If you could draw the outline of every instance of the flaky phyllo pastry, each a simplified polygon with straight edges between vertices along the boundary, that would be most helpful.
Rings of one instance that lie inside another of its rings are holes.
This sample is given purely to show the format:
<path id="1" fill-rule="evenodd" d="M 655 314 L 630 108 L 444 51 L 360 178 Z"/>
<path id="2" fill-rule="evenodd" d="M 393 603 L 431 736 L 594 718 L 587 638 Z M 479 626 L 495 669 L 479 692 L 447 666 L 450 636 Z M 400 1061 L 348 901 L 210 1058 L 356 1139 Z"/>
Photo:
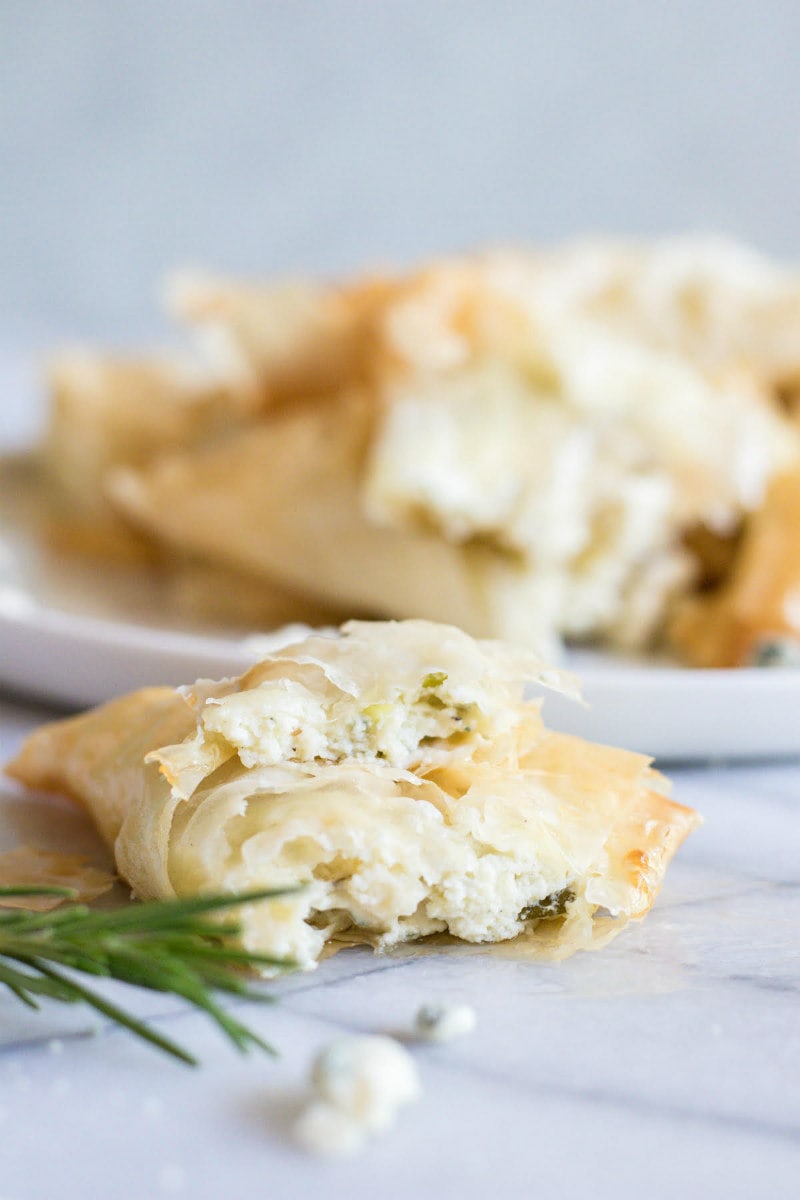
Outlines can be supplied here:
<path id="1" fill-rule="evenodd" d="M 60 513 L 83 514 L 86 539 L 95 525 L 160 554 L 165 569 L 178 569 L 187 556 L 207 570 L 206 588 L 223 599 L 249 593 L 268 621 L 298 619 L 301 601 L 315 622 L 350 616 L 420 617 L 457 623 L 475 636 L 507 638 L 550 653 L 564 637 L 638 647 L 668 636 L 688 660 L 709 661 L 695 622 L 682 619 L 683 600 L 724 583 L 715 566 L 733 564 L 742 535 L 776 477 L 800 472 L 800 275 L 723 241 L 675 240 L 649 245 L 593 242 L 551 251 L 502 251 L 435 262 L 423 270 L 368 276 L 343 284 L 246 285 L 194 277 L 174 282 L 168 302 L 205 345 L 207 372 L 82 356 L 62 358 L 53 365 L 54 418 L 48 443 L 49 471 L 61 489 Z M 780 632 L 771 615 L 784 593 L 751 620 L 752 636 L 719 640 L 714 661 L 725 665 L 746 661 L 759 637 Z M 800 618 L 787 631 L 800 637 Z"/>
<path id="2" fill-rule="evenodd" d="M 650 909 L 672 854 L 698 821 L 695 813 L 668 800 L 666 781 L 640 756 L 545 730 L 538 700 L 523 699 L 524 683 L 570 691 L 571 681 L 544 667 L 533 653 L 496 642 L 477 642 L 456 628 L 422 621 L 350 623 L 339 631 L 315 633 L 270 655 L 238 679 L 138 691 L 81 716 L 45 726 L 30 737 L 8 771 L 28 786 L 66 792 L 86 807 L 114 852 L 119 871 L 141 899 L 299 885 L 303 889 L 269 904 L 251 905 L 244 913 L 245 945 L 311 967 L 329 939 L 368 940 L 381 949 L 443 931 L 471 943 L 510 940 L 525 932 L 556 957 L 587 947 Z"/>

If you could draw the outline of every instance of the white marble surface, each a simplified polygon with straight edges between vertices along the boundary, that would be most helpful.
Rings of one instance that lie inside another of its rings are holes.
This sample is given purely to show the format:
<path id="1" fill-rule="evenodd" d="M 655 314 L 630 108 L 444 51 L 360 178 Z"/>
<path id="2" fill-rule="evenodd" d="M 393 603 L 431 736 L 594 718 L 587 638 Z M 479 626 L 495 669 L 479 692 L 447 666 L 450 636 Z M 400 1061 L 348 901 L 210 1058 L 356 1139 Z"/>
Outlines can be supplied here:
<path id="1" fill-rule="evenodd" d="M 195 1071 L 173 1064 L 124 1034 L 101 1027 L 79 1010 L 28 1013 L 10 998 L 0 997 L 0 1200 L 51 1200 L 103 1195 L 128 1200 L 180 1194 L 200 1200 L 239 1195 L 376 1197 L 483 1196 L 625 1198 L 796 1197 L 800 1162 L 800 763 L 673 770 L 677 797 L 703 811 L 707 823 L 680 852 L 654 911 L 603 951 L 549 967 L 468 952 L 413 958 L 376 957 L 365 951 L 344 952 L 311 974 L 289 978 L 272 988 L 279 1004 L 240 1006 L 242 1016 L 276 1045 L 280 1057 L 237 1056 L 202 1018 L 165 999 L 136 993 L 137 1009 L 202 1056 L 203 1066 Z M 290 1127 L 304 1097 L 309 1059 L 327 1040 L 345 1031 L 407 1031 L 420 1002 L 463 1000 L 476 1006 L 480 1023 L 475 1034 L 445 1046 L 411 1045 L 423 1082 L 423 1098 L 360 1158 L 336 1163 L 309 1158 L 293 1144 Z M 9 784 L 0 787 L 5 841 L 30 837 L 42 823 Z M 0 753 L 6 757 L 26 730 L 48 713 L 0 701 Z M 92 844 L 76 815 L 59 806 L 54 812 L 54 838 Z"/>

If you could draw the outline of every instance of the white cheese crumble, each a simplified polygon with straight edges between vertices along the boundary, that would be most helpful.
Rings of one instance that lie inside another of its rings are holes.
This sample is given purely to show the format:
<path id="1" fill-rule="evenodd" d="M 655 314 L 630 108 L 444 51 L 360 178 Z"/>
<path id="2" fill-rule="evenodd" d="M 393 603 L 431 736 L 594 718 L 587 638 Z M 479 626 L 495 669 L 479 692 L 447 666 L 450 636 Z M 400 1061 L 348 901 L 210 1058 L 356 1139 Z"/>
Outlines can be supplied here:
<path id="1" fill-rule="evenodd" d="M 302 1147 L 312 1153 L 327 1157 L 347 1157 L 358 1153 L 363 1147 L 367 1138 L 367 1129 L 344 1111 L 324 1101 L 312 1101 L 304 1109 L 295 1125 L 295 1137 Z"/>
<path id="2" fill-rule="evenodd" d="M 358 1152 L 370 1135 L 386 1130 L 394 1124 L 399 1108 L 420 1098 L 420 1087 L 416 1067 L 409 1053 L 394 1039 L 383 1036 L 342 1037 L 329 1044 L 317 1058 L 312 1068 L 311 1081 L 314 1097 L 301 1115 L 295 1127 L 296 1137 L 307 1150 L 327 1156 L 344 1156 Z"/>
<path id="3" fill-rule="evenodd" d="M 414 1027 L 417 1037 L 423 1040 L 442 1043 L 453 1040 L 473 1032 L 477 1024 L 477 1014 L 471 1006 L 464 1004 L 425 1004 L 418 1009 L 415 1019 Z"/>

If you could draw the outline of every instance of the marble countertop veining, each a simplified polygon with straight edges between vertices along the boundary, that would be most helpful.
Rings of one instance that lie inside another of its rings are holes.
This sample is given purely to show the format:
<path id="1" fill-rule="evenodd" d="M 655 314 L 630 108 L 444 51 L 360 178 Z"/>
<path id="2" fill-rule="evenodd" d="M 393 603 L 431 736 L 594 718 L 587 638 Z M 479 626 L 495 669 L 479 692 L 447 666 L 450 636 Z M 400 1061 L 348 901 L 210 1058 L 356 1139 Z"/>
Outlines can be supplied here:
<path id="1" fill-rule="evenodd" d="M 124 1034 L 101 1026 L 80 1010 L 31 1012 L 0 995 L 0 1200 L 64 1200 L 95 1195 L 134 1200 L 174 1195 L 210 1200 L 235 1195 L 378 1197 L 565 1197 L 663 1200 L 785 1198 L 800 1195 L 800 763 L 673 770 L 676 797 L 700 809 L 707 821 L 677 856 L 653 913 L 599 952 L 544 966 L 467 949 L 420 957 L 382 957 L 360 950 L 342 952 L 312 972 L 276 983 L 277 1005 L 247 1005 L 241 1015 L 279 1048 L 280 1057 L 237 1056 L 205 1021 L 170 999 L 135 993 L 135 1008 L 199 1053 L 204 1063 L 196 1072 L 172 1063 Z M 322 1044 L 343 1031 L 395 1033 L 410 1029 L 417 1006 L 426 1001 L 467 1001 L 478 1010 L 478 1031 L 444 1046 L 409 1044 L 420 1071 L 424 1097 L 401 1114 L 398 1126 L 353 1160 L 331 1161 L 309 1158 L 291 1140 L 291 1125 L 304 1098 L 309 1061 Z M 0 702 L 0 754 L 5 758 L 44 712 Z M 25 832 L 26 809 L 11 784 L 0 785 L 0 832 L 8 845 Z M 75 814 L 62 806 L 53 814 L 59 838 L 90 844 L 91 837 Z"/>

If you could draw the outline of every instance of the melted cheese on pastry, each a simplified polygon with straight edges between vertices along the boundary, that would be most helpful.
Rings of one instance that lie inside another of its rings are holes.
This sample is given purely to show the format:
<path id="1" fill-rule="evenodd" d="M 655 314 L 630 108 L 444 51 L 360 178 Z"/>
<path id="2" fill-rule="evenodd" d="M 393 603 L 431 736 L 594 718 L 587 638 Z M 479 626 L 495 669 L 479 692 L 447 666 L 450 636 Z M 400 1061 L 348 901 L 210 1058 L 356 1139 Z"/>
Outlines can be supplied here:
<path id="1" fill-rule="evenodd" d="M 616 918 L 615 927 L 644 914 L 653 902 L 669 858 L 696 821 L 696 815 L 666 799 L 664 781 L 643 757 L 547 732 L 537 700 L 524 700 L 523 681 L 570 689 L 570 681 L 545 668 L 530 652 L 473 640 L 453 627 L 410 621 L 398 623 L 350 623 L 337 634 L 315 634 L 272 653 L 239 679 L 141 691 L 33 734 L 8 770 L 26 784 L 68 792 L 86 806 L 114 850 L 118 868 L 141 898 L 301 885 L 301 890 L 244 911 L 244 941 L 249 947 L 312 967 L 327 940 L 340 934 L 384 947 L 442 931 L 472 942 L 504 940 L 533 929 L 554 953 L 563 954 L 594 942 L 600 909 Z"/>

